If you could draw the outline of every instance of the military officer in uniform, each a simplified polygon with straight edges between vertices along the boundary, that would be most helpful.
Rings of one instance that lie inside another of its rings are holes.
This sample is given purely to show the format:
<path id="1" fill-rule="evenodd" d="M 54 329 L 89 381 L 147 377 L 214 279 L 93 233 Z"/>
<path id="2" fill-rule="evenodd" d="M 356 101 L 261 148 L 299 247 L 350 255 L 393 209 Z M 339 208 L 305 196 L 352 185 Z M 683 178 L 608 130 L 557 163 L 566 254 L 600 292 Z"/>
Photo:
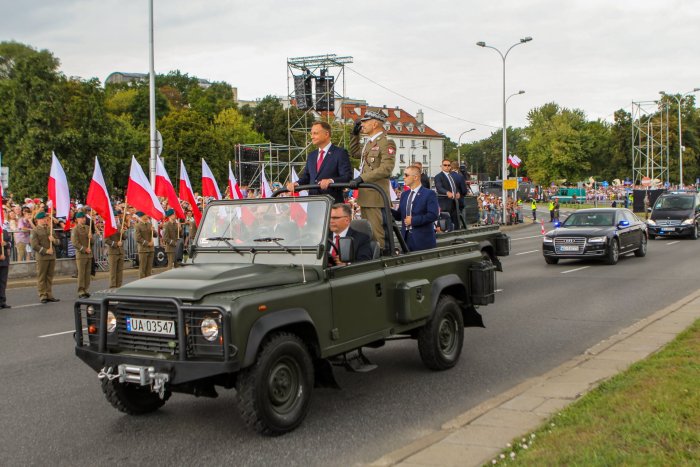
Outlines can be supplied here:
<path id="1" fill-rule="evenodd" d="M 52 284 L 54 275 L 56 258 L 54 247 L 59 244 L 59 240 L 53 236 L 48 217 L 45 212 L 39 212 L 35 217 L 37 224 L 30 235 L 30 245 L 35 253 L 37 268 L 37 285 L 41 303 L 54 302 L 60 301 L 52 295 Z"/>
<path id="2" fill-rule="evenodd" d="M 123 278 L 124 260 L 125 255 L 122 237 L 121 224 L 118 220 L 118 228 L 116 232 L 105 239 L 105 243 L 108 248 L 108 258 L 110 282 L 109 288 L 116 288 L 121 287 Z M 117 216 L 119 220 L 119 213 L 118 211 Z"/>
<path id="3" fill-rule="evenodd" d="M 135 225 L 134 229 L 135 243 L 136 241 L 139 260 L 139 277 L 142 278 L 150 276 L 152 272 L 152 268 L 155 250 L 154 243 L 154 231 L 151 222 L 150 217 L 142 212 L 138 211 L 135 215 L 140 218 L 140 222 Z"/>
<path id="4" fill-rule="evenodd" d="M 91 295 L 88 293 L 91 277 L 91 272 L 93 256 L 92 249 L 92 236 L 90 226 L 86 225 L 86 217 L 84 212 L 78 212 L 75 216 L 76 225 L 73 229 L 71 236 L 71 240 L 76 251 L 78 298 L 87 298 Z"/>
<path id="5" fill-rule="evenodd" d="M 175 219 L 175 210 L 171 208 L 166 211 L 166 221 L 163 226 L 163 244 L 168 260 L 167 269 L 171 269 L 175 267 L 175 258 L 177 246 L 179 238 L 179 230 L 177 222 Z"/>
<path id="6" fill-rule="evenodd" d="M 386 118 L 381 112 L 367 111 L 363 117 L 355 124 L 350 141 L 350 152 L 352 157 L 360 159 L 360 176 L 351 181 L 352 186 L 364 182 L 377 184 L 384 190 L 388 199 L 390 199 L 390 183 L 389 178 L 394 168 L 395 160 L 396 146 L 393 140 L 387 138 L 383 126 Z M 374 239 L 383 251 L 385 244 L 385 236 L 382 210 L 384 203 L 380 194 L 373 189 L 359 189 L 358 204 L 360 205 L 362 218 L 367 219 L 371 225 Z M 360 144 L 360 128 L 369 138 L 362 148 Z"/>

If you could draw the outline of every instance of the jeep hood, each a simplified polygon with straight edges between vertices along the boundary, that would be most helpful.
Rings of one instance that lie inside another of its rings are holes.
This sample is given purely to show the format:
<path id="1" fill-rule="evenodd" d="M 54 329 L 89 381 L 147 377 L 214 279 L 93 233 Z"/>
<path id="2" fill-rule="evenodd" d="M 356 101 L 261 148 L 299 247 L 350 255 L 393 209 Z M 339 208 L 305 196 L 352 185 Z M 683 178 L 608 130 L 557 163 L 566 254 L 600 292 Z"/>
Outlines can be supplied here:
<path id="1" fill-rule="evenodd" d="M 295 266 L 275 266 L 260 264 L 213 264 L 195 264 L 171 270 L 126 284 L 116 291 L 116 295 L 171 297 L 190 301 L 197 301 L 208 294 L 301 283 L 303 279 L 302 268 Z M 318 280 L 318 272 L 312 268 L 306 268 L 306 280 Z"/>

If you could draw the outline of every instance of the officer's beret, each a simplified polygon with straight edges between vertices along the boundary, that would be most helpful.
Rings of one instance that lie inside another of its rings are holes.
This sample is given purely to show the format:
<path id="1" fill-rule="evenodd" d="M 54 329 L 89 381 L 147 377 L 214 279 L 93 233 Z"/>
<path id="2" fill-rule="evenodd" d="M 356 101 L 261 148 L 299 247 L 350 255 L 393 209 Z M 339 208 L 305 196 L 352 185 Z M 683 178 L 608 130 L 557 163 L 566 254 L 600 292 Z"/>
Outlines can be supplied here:
<path id="1" fill-rule="evenodd" d="M 365 120 L 375 119 L 381 121 L 382 123 L 386 122 L 386 116 L 380 112 L 371 111 L 367 111 L 363 117 L 362 116 L 361 121 L 367 121 Z"/>
<path id="2" fill-rule="evenodd" d="M 85 213 L 83 212 L 77 212 L 75 216 L 76 219 L 80 218 L 84 218 L 85 217 Z"/>
<path id="3" fill-rule="evenodd" d="M 171 216 L 175 213 L 174 209 L 171 208 L 165 211 L 166 218 L 167 217 Z"/>
<path id="4" fill-rule="evenodd" d="M 44 212 L 40 212 L 35 216 L 37 220 L 38 219 L 42 219 L 46 217 L 46 213 Z"/>
<path id="5" fill-rule="evenodd" d="M 138 217 L 141 217 L 145 215 L 142 211 L 138 211 L 134 214 Z"/>

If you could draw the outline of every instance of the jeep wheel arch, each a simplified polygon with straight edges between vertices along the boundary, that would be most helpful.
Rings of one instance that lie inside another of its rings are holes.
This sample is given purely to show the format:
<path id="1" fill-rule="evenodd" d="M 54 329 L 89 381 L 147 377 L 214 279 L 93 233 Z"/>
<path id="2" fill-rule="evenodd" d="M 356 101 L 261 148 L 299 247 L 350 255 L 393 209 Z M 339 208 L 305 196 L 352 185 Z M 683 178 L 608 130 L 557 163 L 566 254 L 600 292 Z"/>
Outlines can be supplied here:
<path id="1" fill-rule="evenodd" d="M 317 353 L 319 348 L 317 332 L 312 320 L 307 311 L 301 308 L 292 308 L 284 310 L 275 311 L 261 317 L 253 324 L 249 333 L 242 367 L 248 367 L 254 363 L 261 343 L 264 339 L 271 331 L 284 329 L 297 335 L 304 340 L 311 351 Z"/>

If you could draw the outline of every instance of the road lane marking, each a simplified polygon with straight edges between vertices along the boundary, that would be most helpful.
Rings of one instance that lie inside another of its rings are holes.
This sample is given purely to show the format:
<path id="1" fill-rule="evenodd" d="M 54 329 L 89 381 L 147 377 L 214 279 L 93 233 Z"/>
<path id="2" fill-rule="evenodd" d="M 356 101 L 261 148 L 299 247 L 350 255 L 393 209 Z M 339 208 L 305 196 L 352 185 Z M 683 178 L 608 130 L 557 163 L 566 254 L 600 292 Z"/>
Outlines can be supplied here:
<path id="1" fill-rule="evenodd" d="M 73 333 L 76 331 L 74 330 L 69 330 L 71 331 L 67 331 L 49 334 L 38 336 L 38 338 L 42 338 L 51 337 Z M 87 330 L 87 328 L 83 328 L 83 331 Z"/>
<path id="2" fill-rule="evenodd" d="M 541 235 L 533 235 L 535 236 L 531 236 L 516 238 L 511 238 L 511 241 L 515 241 L 525 239 L 537 238 L 541 238 L 543 236 Z"/>
<path id="3" fill-rule="evenodd" d="M 530 251 L 523 252 L 519 253 L 514 254 L 516 255 L 523 255 L 533 253 L 539 252 L 541 250 L 532 250 Z"/>
<path id="4" fill-rule="evenodd" d="M 582 270 L 591 267 L 589 266 L 585 266 L 583 267 L 582 267 L 570 270 L 560 272 L 562 273 L 560 274 L 565 274 L 573 272 Z"/>
<path id="5" fill-rule="evenodd" d="M 34 303 L 32 304 L 16 305 L 12 305 L 11 311 L 12 310 L 23 308 L 39 306 L 45 305 L 46 304 L 38 303 Z"/>
<path id="6" fill-rule="evenodd" d="M 672 242 L 666 243 L 666 245 L 672 245 L 678 243 L 680 243 L 680 241 L 674 241 Z"/>

